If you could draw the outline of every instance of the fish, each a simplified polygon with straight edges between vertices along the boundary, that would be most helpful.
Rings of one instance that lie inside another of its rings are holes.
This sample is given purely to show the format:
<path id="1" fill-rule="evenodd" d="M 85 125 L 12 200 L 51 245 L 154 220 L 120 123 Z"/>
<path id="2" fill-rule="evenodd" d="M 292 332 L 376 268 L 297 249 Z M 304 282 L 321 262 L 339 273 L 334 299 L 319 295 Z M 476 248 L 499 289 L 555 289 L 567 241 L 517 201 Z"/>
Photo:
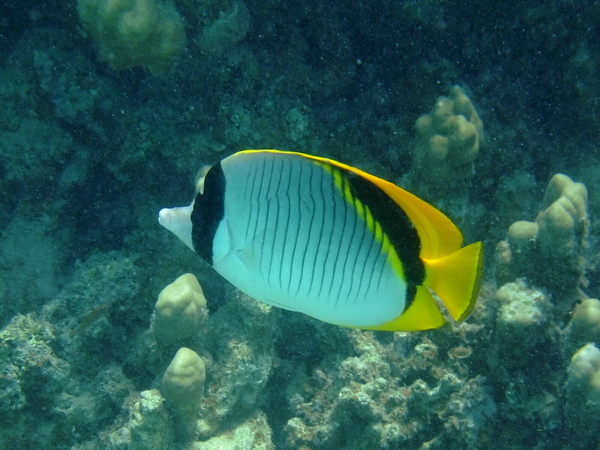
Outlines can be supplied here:
<path id="1" fill-rule="evenodd" d="M 283 309 L 300 312 L 328 323 L 361 329 L 393 331 L 418 331 L 442 327 L 446 322 L 443 309 L 456 321 L 461 322 L 471 314 L 476 302 L 483 272 L 483 242 L 476 242 L 463 247 L 463 234 L 443 212 L 395 184 L 335 160 L 302 153 L 267 149 L 239 151 L 211 167 L 197 185 L 197 194 L 189 206 L 161 209 L 158 222 L 178 237 L 229 282 L 252 298 Z"/>
<path id="2" fill-rule="evenodd" d="M 105 303 L 93 309 L 83 317 L 78 327 L 70 332 L 70 336 L 73 336 L 79 333 L 98 320 L 105 312 L 111 305 L 111 303 Z"/>

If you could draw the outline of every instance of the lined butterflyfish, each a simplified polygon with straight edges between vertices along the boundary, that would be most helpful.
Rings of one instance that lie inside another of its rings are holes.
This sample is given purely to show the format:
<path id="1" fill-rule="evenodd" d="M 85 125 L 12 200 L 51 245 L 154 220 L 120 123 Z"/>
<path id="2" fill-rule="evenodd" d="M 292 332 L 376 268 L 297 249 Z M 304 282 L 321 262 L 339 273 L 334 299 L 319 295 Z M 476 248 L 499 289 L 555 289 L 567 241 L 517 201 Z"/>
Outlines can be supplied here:
<path id="1" fill-rule="evenodd" d="M 441 327 L 445 322 L 440 303 L 455 321 L 463 321 L 472 311 L 478 294 L 482 273 L 482 242 L 477 242 L 462 248 L 463 237 L 457 226 L 440 211 L 412 194 L 391 183 L 353 167 L 328 159 L 299 153 L 270 150 L 247 150 L 233 154 L 210 168 L 198 186 L 198 193 L 190 206 L 160 210 L 159 223 L 176 235 L 232 284 L 253 298 L 278 307 L 303 313 L 329 323 L 366 329 L 397 331 L 414 331 Z"/>

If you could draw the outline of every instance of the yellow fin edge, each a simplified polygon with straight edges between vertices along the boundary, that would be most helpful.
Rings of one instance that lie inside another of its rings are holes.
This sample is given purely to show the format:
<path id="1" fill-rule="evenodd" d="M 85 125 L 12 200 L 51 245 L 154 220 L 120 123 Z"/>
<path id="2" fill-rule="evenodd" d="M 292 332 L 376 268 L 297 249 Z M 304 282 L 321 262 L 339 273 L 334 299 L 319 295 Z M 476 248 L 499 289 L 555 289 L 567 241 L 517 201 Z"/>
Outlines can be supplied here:
<path id="1" fill-rule="evenodd" d="M 400 316 L 386 323 L 372 327 L 365 327 L 365 329 L 388 331 L 418 331 L 437 328 L 441 327 L 445 324 L 445 320 L 432 296 L 431 292 L 426 288 L 418 285 L 415 297 L 408 309 L 403 312 Z"/>

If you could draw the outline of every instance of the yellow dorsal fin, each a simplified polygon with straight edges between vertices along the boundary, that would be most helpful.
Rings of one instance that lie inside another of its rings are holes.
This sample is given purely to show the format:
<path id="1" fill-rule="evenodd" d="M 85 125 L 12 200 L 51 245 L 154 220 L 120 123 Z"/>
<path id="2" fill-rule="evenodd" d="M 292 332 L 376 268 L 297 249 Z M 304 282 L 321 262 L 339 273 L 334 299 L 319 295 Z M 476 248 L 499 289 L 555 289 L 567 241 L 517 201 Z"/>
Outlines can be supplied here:
<path id="1" fill-rule="evenodd" d="M 481 281 L 483 264 L 483 242 L 475 242 L 445 257 L 434 260 L 424 260 L 426 268 L 426 277 L 424 285 L 430 288 L 438 295 L 453 318 L 458 321 L 464 320 L 473 310 L 479 291 Z"/>
<path id="2" fill-rule="evenodd" d="M 414 299 L 408 309 L 403 312 L 400 316 L 386 323 L 374 327 L 370 327 L 366 329 L 386 331 L 417 331 L 438 328 L 445 324 L 445 320 L 432 296 L 431 292 L 426 288 L 422 286 L 417 286 L 416 294 Z"/>
<path id="3" fill-rule="evenodd" d="M 462 234 L 456 225 L 440 211 L 416 196 L 392 183 L 348 165 L 329 159 L 296 152 L 291 152 L 275 150 L 246 150 L 241 153 L 266 152 L 302 156 L 302 157 L 344 169 L 370 181 L 381 189 L 403 209 L 415 227 L 420 238 L 421 244 L 420 258 L 425 259 L 436 259 L 451 254 L 460 248 L 463 242 Z"/>
<path id="4" fill-rule="evenodd" d="M 405 212 L 417 230 L 421 243 L 420 257 L 424 259 L 431 258 L 439 258 L 450 254 L 461 248 L 463 241 L 463 236 L 459 229 L 449 218 L 436 208 L 409 192 L 385 180 L 370 175 L 366 177 L 387 193 Z"/>

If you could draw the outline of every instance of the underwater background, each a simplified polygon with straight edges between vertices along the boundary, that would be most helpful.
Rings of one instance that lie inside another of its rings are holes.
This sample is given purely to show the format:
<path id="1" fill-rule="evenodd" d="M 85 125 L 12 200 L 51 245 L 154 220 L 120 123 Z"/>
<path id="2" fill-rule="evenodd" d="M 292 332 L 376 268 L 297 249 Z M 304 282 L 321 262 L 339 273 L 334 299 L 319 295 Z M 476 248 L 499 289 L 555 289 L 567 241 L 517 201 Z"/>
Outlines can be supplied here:
<path id="1" fill-rule="evenodd" d="M 600 447 L 600 210 L 600 3 L 592 1 L 420 1 L 126 0 L 0 1 L 0 449 L 484 449 L 591 449 Z M 399 184 L 444 211 L 461 227 L 467 242 L 486 241 L 485 274 L 478 304 L 469 320 L 437 330 L 411 333 L 373 332 L 343 328 L 261 304 L 237 291 L 156 222 L 159 209 L 187 204 L 193 199 L 197 171 L 239 150 L 271 147 L 330 157 Z"/>

